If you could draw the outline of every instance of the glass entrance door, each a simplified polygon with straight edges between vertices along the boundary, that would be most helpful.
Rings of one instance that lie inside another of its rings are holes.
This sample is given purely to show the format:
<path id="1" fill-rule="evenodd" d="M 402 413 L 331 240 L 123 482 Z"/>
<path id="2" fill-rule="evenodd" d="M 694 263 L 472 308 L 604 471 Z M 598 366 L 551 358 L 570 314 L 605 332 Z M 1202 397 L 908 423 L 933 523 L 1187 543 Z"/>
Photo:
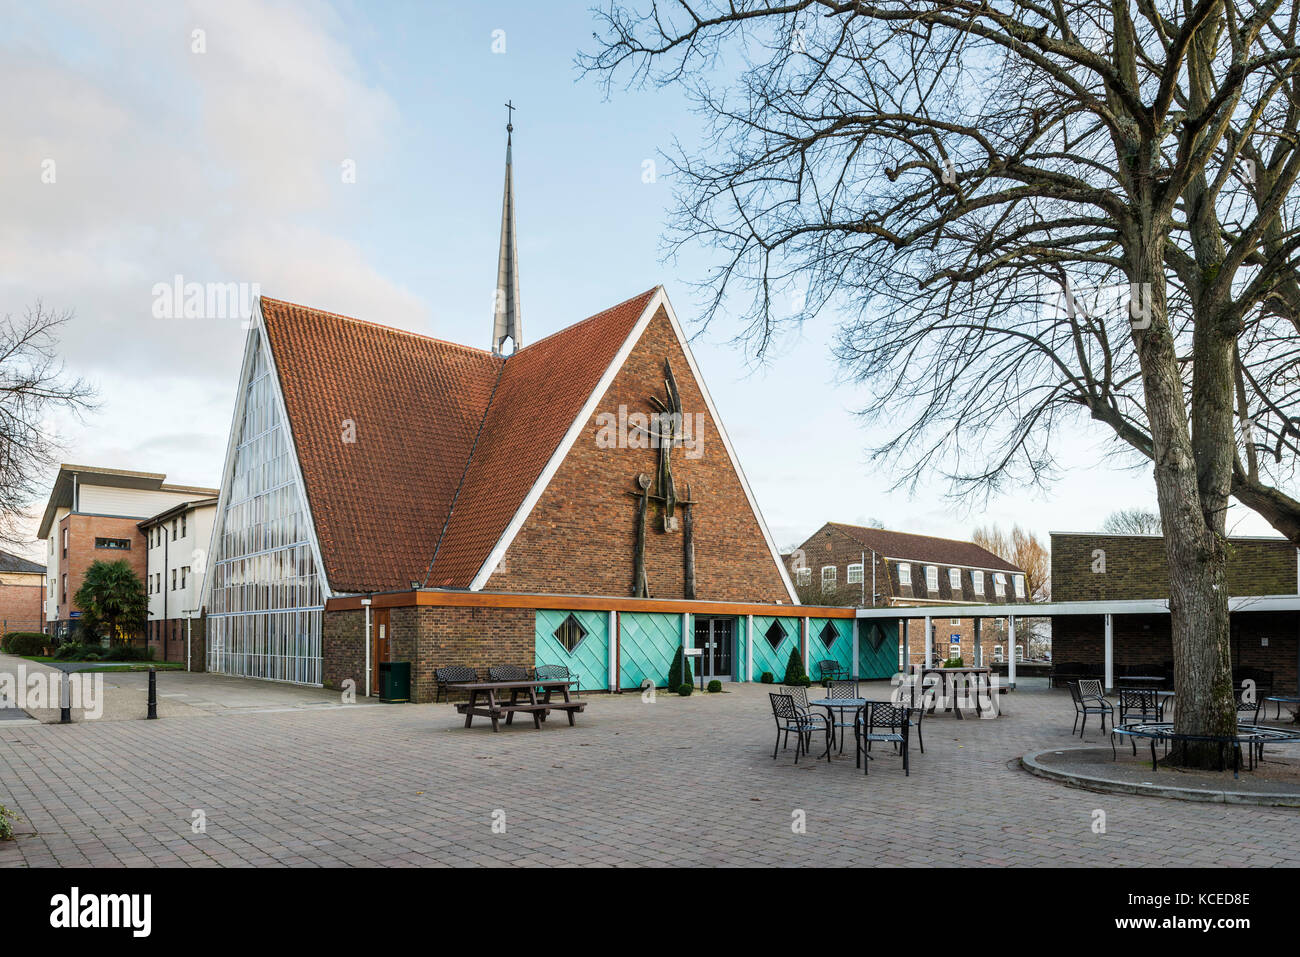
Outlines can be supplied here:
<path id="1" fill-rule="evenodd" d="M 734 638 L 734 619 L 696 616 L 694 628 L 695 632 L 694 647 L 702 650 L 703 654 L 695 659 L 701 676 L 705 679 L 732 680 L 732 661 Z"/>

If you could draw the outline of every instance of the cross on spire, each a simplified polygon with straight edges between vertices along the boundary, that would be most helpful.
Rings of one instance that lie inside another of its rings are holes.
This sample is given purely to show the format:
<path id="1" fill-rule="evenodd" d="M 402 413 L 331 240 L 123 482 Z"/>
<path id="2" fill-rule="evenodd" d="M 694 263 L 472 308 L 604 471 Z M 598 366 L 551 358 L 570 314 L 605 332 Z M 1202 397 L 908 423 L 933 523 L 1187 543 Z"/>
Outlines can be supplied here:
<path id="1" fill-rule="evenodd" d="M 508 118 L 507 127 L 508 135 L 513 129 L 512 124 L 513 112 L 516 108 L 513 106 L 512 101 L 507 101 L 505 105 L 508 111 Z"/>

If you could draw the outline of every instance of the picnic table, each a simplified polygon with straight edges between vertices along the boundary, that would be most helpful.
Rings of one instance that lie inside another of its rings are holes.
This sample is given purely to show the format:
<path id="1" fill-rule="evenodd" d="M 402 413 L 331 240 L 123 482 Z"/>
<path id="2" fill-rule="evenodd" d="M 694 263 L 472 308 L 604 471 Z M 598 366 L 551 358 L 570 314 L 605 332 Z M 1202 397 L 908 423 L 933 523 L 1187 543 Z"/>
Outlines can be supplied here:
<path id="1" fill-rule="evenodd" d="M 473 716 L 487 717 L 491 720 L 494 733 L 499 730 L 499 720 L 504 717 L 507 725 L 511 725 L 515 713 L 522 712 L 532 715 L 535 728 L 540 729 L 541 723 L 552 710 L 566 711 L 571 727 L 575 724 L 574 714 L 585 709 L 587 703 L 571 701 L 569 689 L 573 682 L 566 679 L 535 678 L 527 680 L 465 682 L 448 685 L 450 689 L 469 693 L 469 702 L 456 704 L 457 711 L 466 716 L 465 728 L 471 727 Z M 499 701 L 498 694 L 509 691 L 509 702 Z M 552 700 L 552 695 L 556 690 L 562 693 L 563 701 Z M 527 695 L 527 701 L 520 701 L 521 695 Z M 543 695 L 539 701 L 539 689 Z"/>
<path id="2" fill-rule="evenodd" d="M 964 720 L 958 703 L 957 688 L 957 677 L 961 675 L 974 686 L 974 695 L 977 714 L 982 715 L 979 687 L 981 675 L 989 682 L 989 690 L 991 694 L 991 677 L 992 669 L 985 667 L 967 666 L 950 668 L 937 666 L 924 666 L 913 664 L 911 668 L 913 674 L 920 676 L 920 696 L 923 703 L 925 676 L 932 674 L 940 675 L 940 692 L 948 703 L 943 710 L 954 712 L 957 719 Z M 929 708 L 929 713 L 933 714 L 936 706 L 932 703 Z"/>

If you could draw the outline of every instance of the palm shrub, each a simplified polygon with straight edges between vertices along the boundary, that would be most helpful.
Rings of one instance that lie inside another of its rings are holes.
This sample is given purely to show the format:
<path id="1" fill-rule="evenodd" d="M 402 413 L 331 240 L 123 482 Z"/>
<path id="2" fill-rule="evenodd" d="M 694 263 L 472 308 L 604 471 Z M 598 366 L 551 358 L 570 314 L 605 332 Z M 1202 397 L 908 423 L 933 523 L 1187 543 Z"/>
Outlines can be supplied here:
<path id="1" fill-rule="evenodd" d="M 97 560 L 87 569 L 81 586 L 74 596 L 74 600 L 86 617 L 99 625 L 111 639 L 120 640 L 143 632 L 147 609 L 147 598 L 142 580 L 125 560 L 108 561 Z"/>

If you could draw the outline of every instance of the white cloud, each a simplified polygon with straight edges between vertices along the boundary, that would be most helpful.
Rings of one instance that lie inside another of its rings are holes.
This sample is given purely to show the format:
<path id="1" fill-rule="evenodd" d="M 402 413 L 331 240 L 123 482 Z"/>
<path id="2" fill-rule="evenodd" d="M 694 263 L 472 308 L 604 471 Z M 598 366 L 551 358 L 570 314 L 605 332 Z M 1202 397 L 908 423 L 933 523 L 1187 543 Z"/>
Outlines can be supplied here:
<path id="1" fill-rule="evenodd" d="M 245 332 L 237 319 L 153 319 L 153 286 L 182 274 L 188 281 L 258 283 L 264 293 L 413 329 L 429 325 L 428 305 L 383 275 L 357 239 L 368 177 L 378 180 L 401 117 L 391 96 L 364 76 L 335 13 L 325 3 L 228 0 L 215 4 L 194 1 L 137 10 L 84 2 L 15 10 L 0 44 L 0 124 L 6 139 L 0 169 L 0 310 L 17 314 L 38 298 L 54 309 L 75 311 L 62 342 L 69 369 L 99 383 L 103 406 L 85 423 L 60 421 L 70 460 L 168 473 L 177 482 L 217 483 Z M 356 161 L 359 183 L 343 183 L 340 163 Z M 205 30 L 206 53 L 190 52 L 193 29 Z M 56 182 L 41 182 L 43 160 L 54 159 Z"/>

